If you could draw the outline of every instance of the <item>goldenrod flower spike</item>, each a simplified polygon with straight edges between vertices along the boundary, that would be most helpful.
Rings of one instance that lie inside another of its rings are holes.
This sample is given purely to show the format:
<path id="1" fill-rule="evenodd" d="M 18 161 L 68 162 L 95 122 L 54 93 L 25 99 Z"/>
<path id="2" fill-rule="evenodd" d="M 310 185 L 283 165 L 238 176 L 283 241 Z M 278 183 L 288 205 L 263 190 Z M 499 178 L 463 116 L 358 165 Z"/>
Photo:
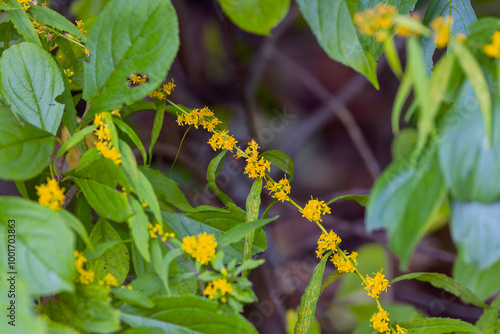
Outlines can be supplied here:
<path id="1" fill-rule="evenodd" d="M 493 34 L 492 39 L 492 43 L 483 45 L 482 49 L 485 54 L 492 58 L 500 58 L 500 31 L 498 31 Z"/>
<path id="2" fill-rule="evenodd" d="M 217 245 L 214 234 L 208 235 L 206 232 L 198 234 L 198 236 L 189 236 L 183 238 L 182 249 L 191 256 L 196 259 L 196 261 L 203 265 L 208 264 L 208 262 L 216 256 L 215 252 Z"/>
<path id="3" fill-rule="evenodd" d="M 79 274 L 79 276 L 75 281 L 85 285 L 87 285 L 93 282 L 94 280 L 95 273 L 91 271 L 88 271 L 84 269 L 84 265 L 87 261 L 88 260 L 84 257 L 82 252 L 74 251 L 75 260 L 75 264 L 77 271 Z"/>
<path id="4" fill-rule="evenodd" d="M 118 286 L 118 282 L 116 278 L 110 273 L 108 273 L 104 278 L 104 279 L 99 281 L 100 286 L 101 285 L 104 285 L 109 288 L 110 287 L 116 287 Z"/>
<path id="5" fill-rule="evenodd" d="M 58 183 L 55 179 L 47 178 L 47 183 L 34 187 L 37 191 L 37 195 L 39 196 L 39 204 L 45 206 L 49 207 L 50 209 L 55 211 L 59 211 L 64 203 L 65 196 L 64 193 L 65 188 L 60 188 Z"/>
<path id="6" fill-rule="evenodd" d="M 389 282 L 381 272 L 382 270 L 378 272 L 377 272 L 373 278 L 367 275 L 366 278 L 366 286 L 363 288 L 368 291 L 368 295 L 372 298 L 378 298 L 378 297 L 382 291 L 386 291 L 388 286 L 389 287 L 390 287 Z"/>
<path id="7" fill-rule="evenodd" d="M 100 142 L 94 142 L 99 153 L 104 157 L 112 160 L 114 164 L 119 165 L 121 162 L 121 154 L 117 151 L 116 147 L 113 147 L 111 140 L 111 135 L 107 125 L 103 120 L 104 118 L 104 113 L 100 113 L 95 115 L 94 121 L 94 125 L 96 125 L 96 129 L 94 132 Z"/>
<path id="8" fill-rule="evenodd" d="M 330 208 L 326 205 L 324 201 L 319 201 L 317 198 L 316 200 L 311 197 L 311 200 L 306 204 L 302 212 L 304 217 L 309 220 L 312 221 L 318 222 L 322 222 L 322 220 L 321 215 L 330 214 L 331 212 Z"/>
<path id="9" fill-rule="evenodd" d="M 218 291 L 220 291 L 221 299 L 222 302 L 227 302 L 226 294 L 230 294 L 234 291 L 230 283 L 225 279 L 217 279 L 209 283 L 203 292 L 210 300 L 214 300 L 216 295 Z"/>

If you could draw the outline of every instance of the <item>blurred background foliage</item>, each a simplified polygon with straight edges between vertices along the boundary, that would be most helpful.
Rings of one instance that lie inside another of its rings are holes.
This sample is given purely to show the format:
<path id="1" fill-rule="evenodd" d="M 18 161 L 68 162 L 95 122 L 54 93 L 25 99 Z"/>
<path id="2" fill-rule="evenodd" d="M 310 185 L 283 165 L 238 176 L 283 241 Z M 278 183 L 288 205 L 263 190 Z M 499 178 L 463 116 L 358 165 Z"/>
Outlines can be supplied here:
<path id="1" fill-rule="evenodd" d="M 361 75 L 329 58 L 319 45 L 293 2 L 284 20 L 266 37 L 247 33 L 239 29 L 225 15 L 216 0 L 172 0 L 179 17 L 181 46 L 168 78 L 177 84 L 171 100 L 191 108 L 207 106 L 213 109 L 218 117 L 225 120 L 238 141 L 243 144 L 254 137 L 264 150 L 278 149 L 290 155 L 296 165 L 291 197 L 303 203 L 312 196 L 327 200 L 343 194 L 368 194 L 376 178 L 394 157 L 409 152 L 416 140 L 416 132 L 410 126 L 394 137 L 391 130 L 391 108 L 399 83 L 390 70 L 383 56 L 379 61 L 378 72 L 380 87 L 379 92 Z M 250 275 L 260 302 L 246 307 L 245 314 L 261 333 L 276 333 L 291 332 L 296 318 L 295 310 L 317 262 L 314 252 L 319 234 L 317 228 L 286 203 L 274 205 L 271 215 L 280 214 L 280 219 L 266 227 L 269 249 L 261 256 L 267 262 Z M 154 150 L 153 167 L 178 181 L 193 204 L 219 204 L 213 194 L 207 190 L 205 172 L 209 162 L 215 155 L 208 144 L 209 134 L 192 129 L 187 135 L 174 166 L 174 161 L 185 129 L 177 126 L 174 116 L 167 114 L 161 134 Z M 339 201 L 332 206 L 332 215 L 324 217 L 324 226 L 338 233 L 348 251 L 357 250 L 360 254 L 358 260 L 360 272 L 371 273 L 383 268 L 389 279 L 400 275 L 398 260 L 387 251 L 387 240 L 385 232 L 366 233 L 364 227 L 364 209 L 355 202 Z M 415 279 L 395 283 L 388 291 L 384 299 L 392 321 L 413 320 L 424 314 L 435 317 L 451 317 L 473 322 L 482 314 L 479 308 L 463 304 L 454 296 Z M 371 303 L 355 275 L 345 275 L 326 290 L 318 303 L 314 333 L 318 333 L 320 326 L 327 333 L 371 333 L 367 324 L 376 307 Z M 449 211 L 444 205 L 433 221 L 433 226 L 417 248 L 411 260 L 409 271 L 440 272 L 452 276 L 456 252 L 447 227 Z M 244 174 L 242 162 L 228 158 L 219 178 L 221 188 L 243 207 L 251 184 Z M 87 28 L 109 0 L 48 0 L 49 6 L 73 20 L 84 19 Z M 462 282 L 467 280 L 481 298 L 487 298 L 489 292 L 500 289 L 500 264 L 492 266 L 490 276 L 483 273 L 480 277 L 463 263 L 456 263 L 455 274 Z M 145 144 L 149 143 L 155 113 L 151 110 L 132 115 L 128 120 Z M 489 15 L 500 16 L 500 1 L 473 1 L 472 5 L 478 17 Z M 13 183 L 1 181 L 0 195 L 18 194 Z M 423 17 L 426 1 L 419 1 L 415 11 Z M 404 58 L 404 43 L 398 40 L 397 45 Z M 263 195 L 263 208 L 271 201 L 270 196 Z M 330 262 L 327 272 L 334 268 Z M 78 113 L 84 113 L 82 104 Z"/>

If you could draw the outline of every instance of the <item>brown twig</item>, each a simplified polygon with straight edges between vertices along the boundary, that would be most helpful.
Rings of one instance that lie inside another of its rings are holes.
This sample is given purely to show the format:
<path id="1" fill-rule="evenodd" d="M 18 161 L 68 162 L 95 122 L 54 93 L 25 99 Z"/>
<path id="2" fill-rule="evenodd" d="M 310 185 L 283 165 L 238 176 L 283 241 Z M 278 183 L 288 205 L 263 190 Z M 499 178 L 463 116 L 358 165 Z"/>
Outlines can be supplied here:
<path id="1" fill-rule="evenodd" d="M 68 191 L 66 194 L 63 206 L 61 207 L 65 208 L 79 192 L 79 188 L 75 185 L 73 185 Z"/>
<path id="2" fill-rule="evenodd" d="M 58 169 L 57 181 L 59 182 L 61 181 L 63 177 L 62 174 L 66 158 L 68 152 L 65 152 L 62 157 L 59 159 L 58 164 L 59 164 Z"/>

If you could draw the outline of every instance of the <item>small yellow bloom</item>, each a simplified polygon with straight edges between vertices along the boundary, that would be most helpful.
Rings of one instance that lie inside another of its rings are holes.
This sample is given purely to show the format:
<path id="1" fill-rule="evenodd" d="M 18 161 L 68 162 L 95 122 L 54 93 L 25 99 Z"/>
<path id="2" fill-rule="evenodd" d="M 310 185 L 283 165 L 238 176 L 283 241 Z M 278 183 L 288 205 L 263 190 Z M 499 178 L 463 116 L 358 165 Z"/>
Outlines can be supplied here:
<path id="1" fill-rule="evenodd" d="M 333 251 L 335 254 L 337 251 L 337 246 L 341 243 L 341 239 L 336 233 L 331 230 L 328 234 L 324 233 L 323 232 L 317 242 L 318 246 L 317 251 L 316 249 L 316 254 L 318 258 L 322 258 L 324 253 L 327 251 Z"/>
<path id="2" fill-rule="evenodd" d="M 145 83 L 147 79 L 147 75 L 145 73 L 144 75 L 138 74 L 131 74 L 129 79 L 127 80 L 130 82 L 137 85 L 140 84 Z"/>
<path id="3" fill-rule="evenodd" d="M 396 325 L 396 328 L 397 334 L 405 334 L 407 333 L 407 329 L 403 328 L 398 325 Z"/>
<path id="4" fill-rule="evenodd" d="M 351 273 L 355 272 L 355 267 L 352 262 L 356 263 L 356 259 L 359 253 L 353 252 L 349 255 L 347 251 L 343 252 L 346 254 L 347 260 L 339 253 L 338 252 L 334 254 L 333 255 L 331 259 L 332 262 L 336 267 L 340 274 L 341 273 Z"/>
<path id="5" fill-rule="evenodd" d="M 208 235 L 206 232 L 198 234 L 198 236 L 189 236 L 183 238 L 182 249 L 183 250 L 203 265 L 208 263 L 211 259 L 215 258 L 215 252 L 217 245 L 214 234 Z"/>
<path id="6" fill-rule="evenodd" d="M 383 310 L 384 309 L 379 309 L 379 312 L 373 315 L 370 320 L 372 322 L 372 326 L 376 331 L 384 333 L 384 332 L 391 333 L 391 331 L 389 325 L 389 320 L 387 311 Z"/>
<path id="7" fill-rule="evenodd" d="M 286 175 L 285 178 L 280 180 L 281 181 L 277 182 L 268 181 L 265 187 L 266 188 L 270 191 L 270 194 L 272 194 L 274 198 L 283 202 L 288 200 L 288 195 L 290 194 L 291 188 L 289 182 L 286 178 Z"/>
<path id="8" fill-rule="evenodd" d="M 39 196 L 39 201 L 40 205 L 46 206 L 55 211 L 59 211 L 64 203 L 65 196 L 64 193 L 65 188 L 60 189 L 58 182 L 54 179 L 47 178 L 47 183 L 34 187 L 37 191 L 37 195 Z"/>
<path id="9" fill-rule="evenodd" d="M 482 49 L 485 54 L 492 58 L 500 58 L 500 31 L 498 31 L 493 34 L 492 39 L 492 43 L 483 45 Z"/>
<path id="10" fill-rule="evenodd" d="M 121 117 L 120 111 L 119 109 L 115 109 L 111 111 L 111 114 L 115 116 Z"/>
<path id="11" fill-rule="evenodd" d="M 443 48 L 447 46 L 449 42 L 450 38 L 451 29 L 451 25 L 453 21 L 452 17 L 443 17 L 439 16 L 431 22 L 431 27 L 434 31 L 434 37 L 436 44 L 437 48 Z"/>
<path id="12" fill-rule="evenodd" d="M 230 283 L 225 279 L 216 279 L 208 284 L 204 291 L 204 293 L 210 300 L 214 300 L 216 296 L 218 291 L 220 291 L 220 295 L 222 303 L 227 301 L 226 294 L 230 294 L 234 291 Z"/>
<path id="13" fill-rule="evenodd" d="M 88 49 L 87 48 L 83 48 L 83 52 L 88 56 L 90 56 L 90 53 Z"/>
<path id="14" fill-rule="evenodd" d="M 372 298 L 376 298 L 379 296 L 382 291 L 386 291 L 388 286 L 389 287 L 390 287 L 389 282 L 381 272 L 382 270 L 381 271 L 376 273 L 374 277 L 372 278 L 367 275 L 366 278 L 367 285 L 363 288 L 368 291 L 368 295 Z"/>
<path id="15" fill-rule="evenodd" d="M 303 217 L 311 221 L 315 221 L 322 222 L 322 220 L 321 215 L 330 214 L 331 212 L 330 208 L 326 205 L 324 201 L 314 200 L 311 195 L 311 200 L 306 204 L 303 210 Z"/>
<path id="16" fill-rule="evenodd" d="M 91 271 L 88 271 L 84 269 L 84 265 L 87 261 L 88 260 L 84 257 L 82 252 L 74 251 L 75 261 L 75 266 L 79 275 L 79 277 L 75 279 L 76 282 L 80 282 L 82 284 L 87 285 L 93 282 L 94 280 L 95 273 Z"/>
<path id="17" fill-rule="evenodd" d="M 214 133 L 208 142 L 214 151 L 218 150 L 216 149 L 221 149 L 228 150 L 232 152 L 237 142 L 233 136 L 229 135 L 227 130 L 223 130 L 223 131 L 216 133 Z M 188 123 L 189 125 L 189 120 Z"/>
<path id="18" fill-rule="evenodd" d="M 162 90 L 166 93 L 164 94 L 170 95 L 176 85 L 174 84 L 174 80 L 172 77 L 172 81 L 167 83 L 162 86 Z"/>

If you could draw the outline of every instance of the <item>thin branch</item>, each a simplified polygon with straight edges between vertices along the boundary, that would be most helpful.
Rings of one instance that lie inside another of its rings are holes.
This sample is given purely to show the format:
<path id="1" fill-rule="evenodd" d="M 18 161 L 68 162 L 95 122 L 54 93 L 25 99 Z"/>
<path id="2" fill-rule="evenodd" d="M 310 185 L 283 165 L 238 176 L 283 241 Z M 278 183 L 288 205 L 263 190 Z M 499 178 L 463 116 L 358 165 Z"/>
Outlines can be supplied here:
<path id="1" fill-rule="evenodd" d="M 193 272 L 195 273 L 198 278 L 199 283 L 202 294 L 204 295 L 204 289 L 203 282 L 199 277 L 200 273 L 188 262 L 182 257 L 182 254 L 178 256 L 181 261 Z M 164 241 L 165 244 L 172 250 L 176 249 L 168 241 Z"/>
<path id="2" fill-rule="evenodd" d="M 323 102 L 324 108 L 328 108 L 334 115 L 338 117 L 345 127 L 349 135 L 365 164 L 373 179 L 377 178 L 381 171 L 381 169 L 372 152 L 357 123 L 352 115 L 343 102 L 336 96 L 332 94 L 309 72 L 304 69 L 287 56 L 275 49 L 273 56 L 276 63 L 285 68 L 287 72 L 296 77 L 297 80 L 301 82 L 319 99 Z"/>
<path id="3" fill-rule="evenodd" d="M 58 170 L 57 181 L 59 182 L 61 181 L 63 177 L 62 174 L 66 158 L 68 152 L 65 152 L 62 157 L 59 159 L 58 164 Z"/>
<path id="4" fill-rule="evenodd" d="M 61 207 L 65 208 L 79 192 L 79 188 L 75 185 L 73 185 L 68 191 L 66 194 L 63 206 Z"/>

